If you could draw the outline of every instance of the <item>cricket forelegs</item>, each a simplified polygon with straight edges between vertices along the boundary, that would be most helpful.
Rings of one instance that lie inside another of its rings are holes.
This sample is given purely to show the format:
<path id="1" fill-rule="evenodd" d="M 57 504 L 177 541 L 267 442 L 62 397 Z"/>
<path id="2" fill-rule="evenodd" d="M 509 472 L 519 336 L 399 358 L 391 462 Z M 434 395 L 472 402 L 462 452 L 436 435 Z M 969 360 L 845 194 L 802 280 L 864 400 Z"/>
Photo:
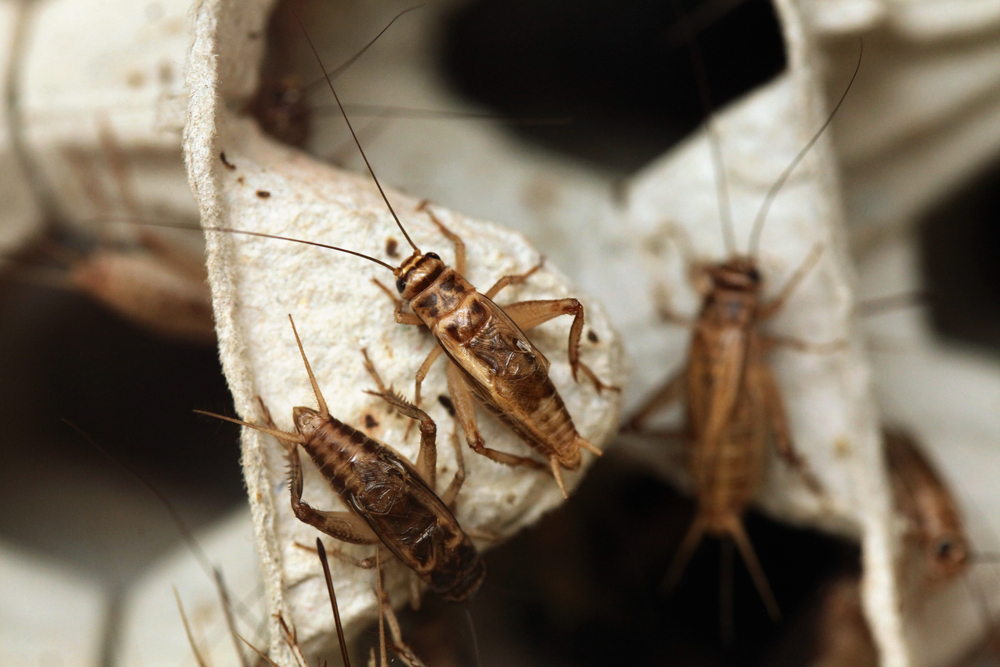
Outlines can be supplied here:
<path id="1" fill-rule="evenodd" d="M 406 325 L 417 326 L 421 326 L 425 324 L 416 313 L 403 312 L 404 301 L 396 296 L 393 291 L 376 278 L 372 278 L 372 282 L 380 288 L 394 303 L 394 315 L 397 323 Z"/>

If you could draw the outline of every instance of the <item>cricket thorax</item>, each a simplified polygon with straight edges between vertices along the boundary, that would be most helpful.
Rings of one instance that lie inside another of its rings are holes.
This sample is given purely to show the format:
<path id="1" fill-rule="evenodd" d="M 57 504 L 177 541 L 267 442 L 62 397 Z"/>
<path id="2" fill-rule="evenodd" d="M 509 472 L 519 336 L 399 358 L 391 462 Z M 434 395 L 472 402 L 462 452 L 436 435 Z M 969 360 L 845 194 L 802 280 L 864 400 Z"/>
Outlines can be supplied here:
<path id="1" fill-rule="evenodd" d="M 486 315 L 485 309 L 473 299 L 467 298 L 477 294 L 475 288 L 464 279 L 455 269 L 445 268 L 436 274 L 434 280 L 427 282 L 423 290 L 411 297 L 410 305 L 414 312 L 430 327 L 435 323 L 450 316 L 460 318 L 465 322 L 462 327 L 481 321 Z M 460 311 L 470 310 L 465 318 Z M 464 302 L 468 309 L 462 308 Z"/>
<path id="2" fill-rule="evenodd" d="M 753 326 L 757 320 L 758 294 L 754 292 L 728 289 L 715 289 L 705 301 L 702 310 L 700 319 L 715 326 L 736 326 L 746 328 Z"/>

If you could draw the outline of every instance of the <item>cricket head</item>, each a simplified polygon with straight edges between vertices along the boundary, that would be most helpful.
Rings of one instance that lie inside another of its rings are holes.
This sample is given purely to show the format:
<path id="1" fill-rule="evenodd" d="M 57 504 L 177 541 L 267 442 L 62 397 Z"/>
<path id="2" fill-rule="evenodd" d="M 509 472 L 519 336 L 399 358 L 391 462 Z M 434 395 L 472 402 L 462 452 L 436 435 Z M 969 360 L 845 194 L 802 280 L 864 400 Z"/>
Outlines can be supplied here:
<path id="1" fill-rule="evenodd" d="M 447 267 L 438 255 L 434 253 L 422 253 L 416 251 L 398 268 L 393 271 L 397 277 L 396 288 L 404 300 L 410 300 L 429 286 Z"/>
<path id="2" fill-rule="evenodd" d="M 762 282 L 762 277 L 753 258 L 749 256 L 735 255 L 724 262 L 706 267 L 706 271 L 714 289 L 719 290 L 732 290 L 744 292 L 758 292 Z"/>

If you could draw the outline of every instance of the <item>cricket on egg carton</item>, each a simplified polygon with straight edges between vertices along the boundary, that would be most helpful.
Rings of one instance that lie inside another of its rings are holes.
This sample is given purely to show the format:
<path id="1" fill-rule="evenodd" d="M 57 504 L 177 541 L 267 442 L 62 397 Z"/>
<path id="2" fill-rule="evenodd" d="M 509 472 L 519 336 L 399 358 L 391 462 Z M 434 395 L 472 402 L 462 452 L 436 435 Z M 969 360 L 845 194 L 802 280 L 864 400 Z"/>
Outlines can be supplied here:
<path id="1" fill-rule="evenodd" d="M 376 388 L 363 367 L 361 349 L 366 349 L 377 371 L 397 390 L 409 396 L 416 370 L 436 344 L 432 337 L 394 322 L 392 302 L 371 278 L 392 284 L 394 276 L 384 268 L 358 258 L 306 245 L 267 238 L 208 232 L 209 266 L 222 359 L 239 414 L 256 423 L 262 420 L 256 398 L 264 400 L 279 428 L 288 429 L 293 406 L 316 406 L 286 315 L 292 314 L 317 380 L 334 416 L 416 459 L 417 431 L 405 438 L 408 424 L 363 390 Z M 262 32 L 269 6 L 237 7 L 226 3 L 206 3 L 199 8 L 188 75 L 191 97 L 190 121 L 185 134 L 189 172 L 205 228 L 232 228 L 326 243 L 399 264 L 410 251 L 373 182 L 367 177 L 338 171 L 265 137 L 254 123 L 228 110 L 254 91 L 259 51 L 244 38 L 249 22 Z M 316 555 L 295 544 L 312 545 L 316 531 L 295 519 L 288 502 L 284 450 L 271 436 L 244 432 L 243 460 L 261 553 L 269 608 L 293 622 L 303 647 L 312 652 L 332 640 L 332 618 L 309 612 L 328 604 Z M 503 540 L 563 501 L 550 473 L 536 469 L 501 466 L 466 450 L 467 478 L 455 510 L 462 526 Z M 532 331 L 532 340 L 551 361 L 550 373 L 583 437 L 600 447 L 611 437 L 618 418 L 619 392 L 597 390 L 584 374 L 574 383 L 565 351 L 570 318 Z M 469 281 L 483 289 L 505 275 L 523 273 L 540 262 L 540 255 L 518 234 L 434 207 L 444 223 L 467 243 Z M 582 358 L 604 382 L 617 385 L 623 381 L 618 340 L 594 301 L 580 296 L 586 310 L 586 327 L 596 335 L 583 339 Z M 334 562 L 334 577 L 348 636 L 372 619 L 377 605 L 370 576 L 348 564 Z M 453 263 L 453 248 L 416 199 L 387 189 L 386 195 L 415 244 Z M 447 395 L 443 365 L 431 369 L 423 385 L 424 406 L 439 425 L 439 477 L 446 480 L 456 469 L 447 439 L 457 426 L 437 397 Z M 497 301 L 571 297 L 566 279 L 545 265 L 522 285 L 508 287 Z M 516 435 L 489 417 L 478 422 L 488 447 L 522 455 L 532 454 Z M 341 505 L 323 478 L 306 467 L 305 499 L 319 509 L 336 509 Z M 390 593 L 398 605 L 407 580 L 399 569 L 388 573 Z M 371 555 L 369 547 L 343 549 L 359 559 Z M 573 487 L 580 474 L 566 472 L 567 485 Z"/>

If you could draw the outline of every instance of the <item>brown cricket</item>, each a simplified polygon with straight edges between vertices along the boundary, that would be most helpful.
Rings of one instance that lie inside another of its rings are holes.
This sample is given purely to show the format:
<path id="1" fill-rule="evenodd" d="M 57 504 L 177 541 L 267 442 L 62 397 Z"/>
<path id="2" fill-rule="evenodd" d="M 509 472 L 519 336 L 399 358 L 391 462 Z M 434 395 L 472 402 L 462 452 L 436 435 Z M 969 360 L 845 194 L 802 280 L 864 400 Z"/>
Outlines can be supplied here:
<path id="1" fill-rule="evenodd" d="M 584 322 L 583 307 L 575 298 L 519 302 L 501 308 L 491 300 L 505 286 L 523 281 L 539 268 L 540 264 L 523 274 L 501 277 L 486 293 L 479 293 L 463 276 L 466 268 L 465 243 L 428 210 L 431 219 L 455 246 L 456 268 L 448 267 L 436 253 L 423 253 L 411 242 L 414 252 L 394 273 L 397 277 L 396 286 L 401 298 L 394 298 L 396 322 L 411 325 L 426 325 L 438 343 L 416 373 L 415 403 L 419 405 L 421 383 L 442 352 L 448 357 L 447 376 L 449 394 L 470 447 L 500 464 L 541 466 L 532 458 L 514 455 L 486 447 L 477 425 L 473 397 L 546 459 L 563 495 L 567 495 L 560 469 L 575 470 L 582 464 L 581 448 L 600 456 L 601 451 L 579 435 L 560 395 L 548 376 L 549 362 L 522 331 L 564 314 L 574 315 L 569 337 L 569 359 L 575 380 L 581 370 L 599 390 L 607 388 L 579 358 L 580 337 Z M 411 305 L 412 313 L 402 311 L 405 303 Z"/>
<path id="2" fill-rule="evenodd" d="M 694 319 L 675 314 L 668 303 L 660 304 L 664 320 L 689 326 L 693 333 L 685 366 L 643 405 L 630 420 L 629 427 L 638 429 L 648 416 L 683 397 L 687 411 L 683 431 L 697 503 L 696 515 L 663 579 L 668 588 L 676 584 L 704 534 L 731 539 L 739 549 L 772 621 L 780 619 L 780 610 L 741 519 L 761 487 L 771 442 L 779 455 L 794 468 L 813 491 L 819 493 L 820 485 L 792 445 L 780 389 L 764 355 L 780 344 L 803 350 L 837 349 L 841 343 L 819 345 L 763 333 L 760 326 L 779 311 L 819 258 L 822 247 L 817 245 L 770 301 L 763 298 L 763 279 L 757 263 L 760 236 L 770 203 L 796 166 L 827 127 L 847 95 L 846 91 L 824 124 L 794 159 L 766 195 L 752 229 L 748 255 L 735 252 L 734 232 L 728 214 L 722 214 L 724 236 L 730 255 L 724 262 L 703 264 L 689 262 L 694 284 L 701 296 L 701 310 Z M 718 146 L 713 142 L 713 154 L 721 183 L 722 170 Z M 710 141 L 718 141 L 709 126 Z"/>
<path id="3" fill-rule="evenodd" d="M 710 281 L 710 289 L 702 295 L 702 309 L 692 325 L 692 338 L 685 368 L 663 386 L 629 421 L 630 428 L 639 428 L 648 416 L 683 396 L 687 407 L 684 435 L 697 503 L 697 513 L 665 576 L 666 585 L 672 587 L 682 575 L 684 567 L 705 534 L 732 539 L 739 550 L 770 616 L 777 621 L 781 613 L 742 522 L 743 514 L 756 497 L 762 483 L 770 440 L 779 454 L 800 473 L 811 488 L 818 491 L 820 486 L 792 446 L 779 387 L 763 355 L 780 341 L 761 332 L 758 325 L 777 312 L 818 255 L 815 251 L 791 278 L 773 301 L 761 303 L 761 277 L 751 256 L 735 256 L 722 263 L 699 268 Z"/>
<path id="4" fill-rule="evenodd" d="M 970 549 L 956 502 L 950 490 L 911 436 L 903 430 L 886 427 L 883 431 L 886 458 L 896 509 L 907 520 L 904 537 L 908 546 L 920 554 L 921 585 L 932 585 L 950 580 L 966 571 L 969 565 Z"/>
<path id="5" fill-rule="evenodd" d="M 287 449 L 290 472 L 291 507 L 297 518 L 336 539 L 353 544 L 384 545 L 434 591 L 447 600 L 464 601 L 474 594 L 485 577 L 485 565 L 471 540 L 461 527 L 450 509 L 464 480 L 464 471 L 460 468 L 453 481 L 440 498 L 436 493 L 436 424 L 425 412 L 388 390 L 373 392 L 398 412 L 420 423 L 421 443 L 415 464 L 385 445 L 331 416 L 292 322 L 292 327 L 319 409 L 299 406 L 293 410 L 294 432 L 281 431 L 269 424 L 265 426 L 208 413 L 203 413 L 252 428 L 278 438 Z M 303 448 L 349 509 L 345 511 L 317 510 L 302 500 L 303 478 L 298 446 Z"/>
<path id="6" fill-rule="evenodd" d="M 971 557 L 969 544 L 955 498 L 946 484 L 913 437 L 907 432 L 898 428 L 883 427 L 883 443 L 895 509 L 906 521 L 903 537 L 904 543 L 905 573 L 911 594 L 925 596 L 941 584 L 951 581 L 968 571 Z M 816 667 L 835 667 L 846 664 L 873 667 L 878 664 L 878 652 L 862 608 L 860 575 L 853 574 L 842 577 L 830 584 L 822 602 L 820 620 L 816 634 L 818 641 Z M 985 616 L 989 616 L 988 607 L 984 605 Z"/>

